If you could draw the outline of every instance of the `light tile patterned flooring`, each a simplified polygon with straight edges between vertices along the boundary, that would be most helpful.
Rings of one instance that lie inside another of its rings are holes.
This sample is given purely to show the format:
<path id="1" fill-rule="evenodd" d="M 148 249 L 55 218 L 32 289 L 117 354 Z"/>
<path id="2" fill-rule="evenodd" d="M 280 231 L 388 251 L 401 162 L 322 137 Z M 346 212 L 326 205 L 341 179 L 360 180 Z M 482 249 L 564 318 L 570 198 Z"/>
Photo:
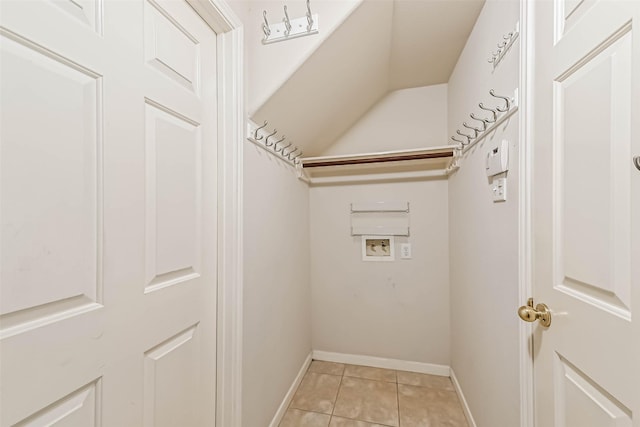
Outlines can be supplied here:
<path id="1" fill-rule="evenodd" d="M 446 377 L 328 362 L 314 360 L 305 375 L 279 427 L 468 427 L 463 411 L 450 379 Z"/>

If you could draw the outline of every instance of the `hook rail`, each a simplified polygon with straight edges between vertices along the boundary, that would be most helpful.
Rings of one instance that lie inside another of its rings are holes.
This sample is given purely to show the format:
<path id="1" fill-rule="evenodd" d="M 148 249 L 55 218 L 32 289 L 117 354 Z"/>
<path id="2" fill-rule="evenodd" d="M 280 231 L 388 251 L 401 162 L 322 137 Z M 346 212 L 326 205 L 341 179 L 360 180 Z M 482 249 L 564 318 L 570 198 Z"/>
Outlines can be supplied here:
<path id="1" fill-rule="evenodd" d="M 463 153 L 482 140 L 485 136 L 489 134 L 518 110 L 518 90 L 516 89 L 512 98 L 499 95 L 492 89 L 488 92 L 493 98 L 499 100 L 502 104 L 492 108 L 485 106 L 482 102 L 478 104 L 480 109 L 492 113 L 490 118 L 480 117 L 474 113 L 470 113 L 469 117 L 477 121 L 482 122 L 483 128 L 477 128 L 468 124 L 464 121 L 462 125 L 465 129 L 473 130 L 473 134 L 464 133 L 459 129 L 456 130 L 456 134 L 466 139 L 466 141 L 458 138 L 455 135 L 450 138 L 460 145 Z"/>
<path id="2" fill-rule="evenodd" d="M 264 21 L 262 25 L 264 36 L 262 42 L 264 44 L 269 44 L 319 33 L 318 14 L 312 14 L 309 0 L 306 1 L 306 14 L 301 17 L 290 19 L 287 6 L 284 6 L 284 16 L 281 22 L 270 24 L 267 19 L 267 12 L 263 10 L 263 15 Z"/>
<path id="3" fill-rule="evenodd" d="M 294 146 L 292 142 L 288 142 L 285 146 L 283 143 L 287 138 L 284 134 L 279 138 L 275 135 L 279 132 L 275 129 L 271 132 L 265 128 L 269 125 L 266 120 L 261 127 L 251 121 L 248 121 L 247 130 L 247 140 L 248 140 L 291 166 L 296 167 L 300 164 L 300 157 L 303 153 L 298 147 Z"/>
<path id="4" fill-rule="evenodd" d="M 494 70 L 500 62 L 504 57 L 513 43 L 516 41 L 519 35 L 519 21 L 516 25 L 515 29 L 507 34 L 503 35 L 503 40 L 497 44 L 498 50 L 490 53 L 490 57 L 486 60 L 493 65 Z"/>

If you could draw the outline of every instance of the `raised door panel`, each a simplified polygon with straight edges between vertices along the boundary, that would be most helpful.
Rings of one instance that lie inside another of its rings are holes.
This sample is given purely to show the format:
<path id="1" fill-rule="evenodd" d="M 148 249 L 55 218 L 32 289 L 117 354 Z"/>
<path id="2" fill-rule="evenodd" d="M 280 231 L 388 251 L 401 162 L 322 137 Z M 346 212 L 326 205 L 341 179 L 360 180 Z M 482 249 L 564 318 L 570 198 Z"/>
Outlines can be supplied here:
<path id="1" fill-rule="evenodd" d="M 555 41 L 558 42 L 579 22 L 581 18 L 599 0 L 555 0 Z"/>
<path id="2" fill-rule="evenodd" d="M 200 377 L 199 354 L 200 336 L 197 323 L 144 353 L 144 427 L 153 427 L 198 426 L 198 406 L 201 401 L 198 394 Z"/>
<path id="3" fill-rule="evenodd" d="M 39 427 L 43 426 L 60 427 L 99 427 L 102 425 L 101 420 L 101 379 L 99 379 L 73 392 L 24 420 L 17 423 L 13 427 Z"/>
<path id="4" fill-rule="evenodd" d="M 555 403 L 556 410 L 555 417 L 556 427 L 590 426 L 607 427 L 632 427 L 632 418 L 631 411 L 615 398 L 562 356 L 556 354 L 554 367 Z"/>
<path id="5" fill-rule="evenodd" d="M 200 43 L 191 33 L 163 8 L 156 1 L 148 0 L 145 3 L 145 61 L 161 73 L 177 83 L 195 93 L 199 95 L 200 81 Z"/>
<path id="6" fill-rule="evenodd" d="M 103 0 L 49 0 L 54 4 L 76 19 L 79 22 L 89 27 L 97 33 L 101 35 L 103 34 Z"/>
<path id="7" fill-rule="evenodd" d="M 554 189 L 555 193 L 554 255 L 555 288 L 590 304 L 629 320 L 631 316 L 631 238 L 628 231 L 631 227 L 631 170 L 626 163 L 631 155 L 631 28 L 602 44 L 600 49 L 565 72 L 554 83 L 554 93 L 557 110 L 554 123 L 555 157 Z"/>
<path id="8" fill-rule="evenodd" d="M 201 184 L 201 139 L 200 124 L 159 104 L 147 101 L 146 107 L 147 209 L 147 292 L 199 277 L 201 257 Z"/>
<path id="9" fill-rule="evenodd" d="M 42 322 L 61 312 L 101 302 L 101 199 L 101 155 L 102 149 L 101 76 L 70 60 L 2 28 L 0 35 L 2 109 L 0 113 L 1 126 L 0 141 L 0 230 L 2 271 L 0 277 L 2 337 L 25 323 Z"/>

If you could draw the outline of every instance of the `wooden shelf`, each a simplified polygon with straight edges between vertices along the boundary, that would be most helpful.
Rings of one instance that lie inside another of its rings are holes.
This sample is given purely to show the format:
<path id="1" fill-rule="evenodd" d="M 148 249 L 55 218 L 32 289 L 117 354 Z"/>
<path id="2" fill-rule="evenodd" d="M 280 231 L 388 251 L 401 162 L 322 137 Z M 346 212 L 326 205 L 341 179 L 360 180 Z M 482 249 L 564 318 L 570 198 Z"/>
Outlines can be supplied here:
<path id="1" fill-rule="evenodd" d="M 457 168 L 457 160 L 459 156 L 459 147 L 453 146 L 443 146 L 430 148 L 345 155 L 301 158 L 298 167 L 301 178 L 308 180 L 312 184 L 326 184 L 346 182 L 392 179 L 404 179 L 440 176 L 446 176 Z"/>

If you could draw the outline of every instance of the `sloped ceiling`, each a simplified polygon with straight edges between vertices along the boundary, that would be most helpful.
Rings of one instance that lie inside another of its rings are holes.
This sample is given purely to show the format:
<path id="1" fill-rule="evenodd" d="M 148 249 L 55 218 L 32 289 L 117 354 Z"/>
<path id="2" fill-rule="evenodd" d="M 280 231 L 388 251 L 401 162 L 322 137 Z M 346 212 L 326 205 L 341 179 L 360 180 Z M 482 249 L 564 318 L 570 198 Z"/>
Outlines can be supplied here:
<path id="1" fill-rule="evenodd" d="M 485 0 L 394 0 L 390 65 L 390 89 L 400 89 L 447 83 Z"/>
<path id="2" fill-rule="evenodd" d="M 447 82 L 485 0 L 365 0 L 351 14 L 267 100 L 251 117 L 256 122 L 270 121 L 269 129 L 278 128 L 280 137 L 287 135 L 287 142 L 292 142 L 303 150 L 305 156 L 319 156 L 363 116 L 373 106 L 390 91 Z"/>

